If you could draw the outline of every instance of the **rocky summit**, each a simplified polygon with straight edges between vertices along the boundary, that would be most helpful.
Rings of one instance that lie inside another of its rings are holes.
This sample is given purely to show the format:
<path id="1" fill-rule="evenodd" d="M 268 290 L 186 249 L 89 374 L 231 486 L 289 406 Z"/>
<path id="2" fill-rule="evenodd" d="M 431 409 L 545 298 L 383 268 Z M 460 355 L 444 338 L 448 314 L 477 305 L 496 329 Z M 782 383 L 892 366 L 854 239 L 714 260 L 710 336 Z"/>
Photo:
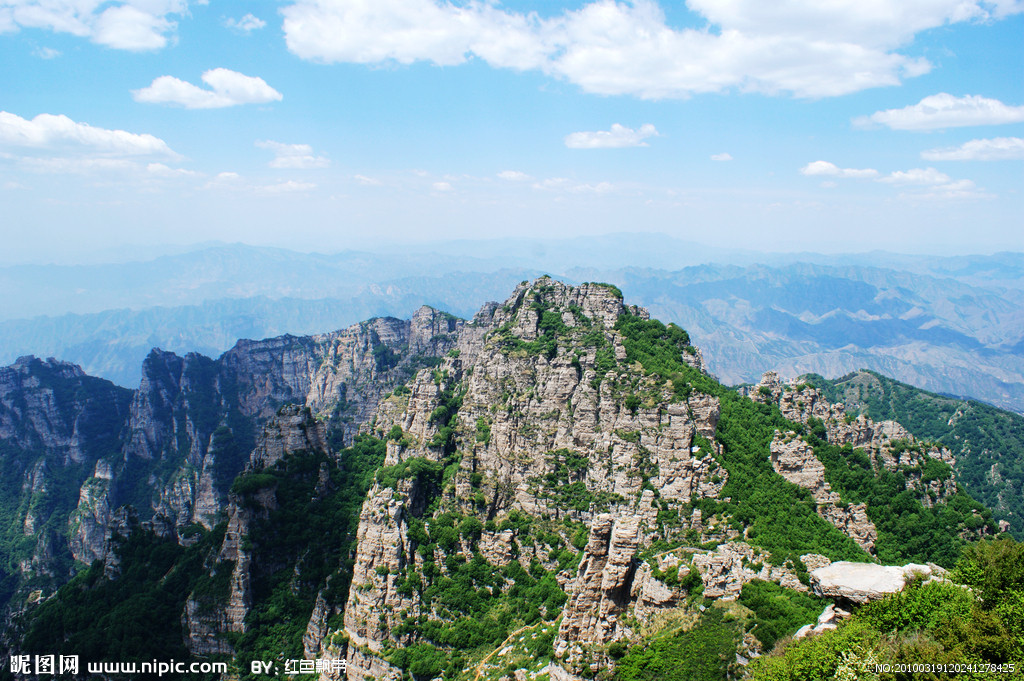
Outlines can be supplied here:
<path id="1" fill-rule="evenodd" d="M 53 511 L 49 540 L 89 568 L 58 592 L 59 580 L 39 581 L 46 556 L 19 548 L 40 540 L 38 512 L 4 510 L 5 523 L 22 534 L 5 548 L 8 611 L 21 613 L 4 644 L 11 650 L 68 650 L 86 643 L 66 604 L 131 586 L 123 604 L 142 593 L 161 605 L 144 615 L 122 606 L 139 628 L 170 626 L 161 651 L 145 651 L 231 660 L 236 677 L 253 678 L 250 660 L 317 659 L 320 678 L 609 678 L 641 663 L 643 644 L 680 636 L 711 636 L 729 651 L 718 657 L 723 677 L 818 615 L 828 598 L 859 603 L 902 588 L 906 571 L 877 563 L 953 565 L 965 543 L 996 531 L 989 512 L 957 487 L 949 450 L 915 439 L 898 424 L 849 415 L 817 390 L 767 373 L 759 385 L 735 391 L 714 380 L 685 330 L 653 320 L 644 309 L 626 304 L 615 286 L 592 283 L 574 287 L 546 277 L 519 285 L 504 303 L 488 303 L 468 323 L 425 307 L 410 321 L 378 319 L 322 336 L 242 342 L 218 359 L 153 352 L 145 362 L 141 387 L 131 395 L 99 391 L 114 413 L 100 449 L 72 425 L 86 407 L 41 422 L 41 407 L 24 408 L 15 393 L 43 395 L 27 359 L 0 375 L 4 451 L 23 491 L 59 466 L 79 465 L 72 505 Z M 857 586 L 867 567 L 900 577 L 879 586 Z M 766 614 L 768 601 L 796 609 L 784 624 Z M 68 382 L 85 380 L 74 369 L 49 366 Z M 97 623 L 117 609 L 107 602 L 96 616 Z M 24 464 L 28 450 L 39 452 L 38 464 Z M 143 576 L 157 562 L 161 579 Z"/>

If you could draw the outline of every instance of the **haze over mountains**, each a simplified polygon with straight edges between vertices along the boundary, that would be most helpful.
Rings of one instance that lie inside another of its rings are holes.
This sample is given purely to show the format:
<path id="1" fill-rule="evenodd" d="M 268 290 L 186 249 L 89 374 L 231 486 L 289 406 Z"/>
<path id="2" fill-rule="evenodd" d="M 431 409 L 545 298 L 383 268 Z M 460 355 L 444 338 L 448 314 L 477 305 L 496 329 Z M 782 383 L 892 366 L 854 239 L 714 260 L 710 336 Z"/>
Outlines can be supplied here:
<path id="1" fill-rule="evenodd" d="M 409 317 L 423 303 L 469 318 L 485 300 L 498 299 L 519 281 L 547 273 L 569 282 L 608 281 L 663 320 L 678 322 L 707 353 L 710 370 L 727 383 L 755 382 L 769 368 L 791 376 L 812 371 L 831 378 L 865 367 L 933 391 L 971 397 L 1024 413 L 1024 254 L 949 257 L 911 256 L 879 252 L 845 255 L 759 253 L 712 248 L 651 234 L 557 240 L 502 239 L 405 245 L 374 253 L 350 251 L 328 255 L 242 245 L 213 245 L 136 262 L 82 265 L 25 265 L 0 268 L 0 287 L 19 293 L 0 302 L 0 363 L 8 364 L 21 355 L 52 356 L 81 364 L 86 371 L 130 387 L 138 384 L 141 361 L 152 347 L 217 356 L 240 339 L 325 332 L 375 316 Z"/>

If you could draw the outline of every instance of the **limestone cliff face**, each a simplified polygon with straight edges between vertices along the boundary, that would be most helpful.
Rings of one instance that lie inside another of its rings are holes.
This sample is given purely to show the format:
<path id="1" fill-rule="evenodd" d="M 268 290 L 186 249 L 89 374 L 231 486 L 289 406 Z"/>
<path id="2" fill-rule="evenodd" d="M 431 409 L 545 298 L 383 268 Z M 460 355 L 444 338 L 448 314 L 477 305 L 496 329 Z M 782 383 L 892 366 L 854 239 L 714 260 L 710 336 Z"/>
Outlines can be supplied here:
<path id="1" fill-rule="evenodd" d="M 111 533 L 92 530 L 103 523 L 97 513 L 131 503 L 143 518 L 167 518 L 178 531 L 195 522 L 211 528 L 223 517 L 227 506 L 226 491 L 257 445 L 257 434 L 283 403 L 307 405 L 328 425 L 320 428 L 317 446 L 326 446 L 328 426 L 337 446 L 350 441 L 361 425 L 369 419 L 386 391 L 405 382 L 422 360 L 448 351 L 462 322 L 425 306 L 409 322 L 390 318 L 374 319 L 337 332 L 310 337 L 285 336 L 261 341 L 240 341 L 216 361 L 193 353 L 183 357 L 155 349 L 145 360 L 140 388 L 133 395 L 124 431 L 125 445 L 110 458 L 110 477 L 90 479 L 77 516 L 86 520 L 73 525 L 75 557 L 82 560 L 108 553 L 102 539 Z M 274 458 L 294 443 L 279 441 L 271 434 L 259 441 L 260 456 Z"/>
<path id="2" fill-rule="evenodd" d="M 221 570 L 230 568 L 229 588 L 226 600 L 221 602 L 193 593 L 187 601 L 182 617 L 183 631 L 187 647 L 194 655 L 233 654 L 234 650 L 224 634 L 231 633 L 241 634 L 246 631 L 245 619 L 253 605 L 252 583 L 257 569 L 249 536 L 255 522 L 267 518 L 269 513 L 278 507 L 274 487 L 260 489 L 244 498 L 231 493 L 227 507 L 227 525 L 224 538 L 214 564 L 209 567 L 211 577 Z M 287 456 L 298 452 L 327 451 L 324 424 L 313 417 L 310 409 L 296 405 L 288 405 L 281 408 L 264 426 L 244 471 L 252 473 L 272 466 Z"/>
<path id="3" fill-rule="evenodd" d="M 122 426 L 128 411 L 131 392 L 107 381 L 87 376 L 78 366 L 51 359 L 42 360 L 23 356 L 11 366 L 0 368 L 0 477 L 3 481 L 5 503 L 10 505 L 10 525 L 2 529 L 9 536 L 15 533 L 25 539 L 8 545 L 12 553 L 1 556 L 7 564 L 19 566 L 13 583 L 16 588 L 26 580 L 33 580 L 36 588 L 48 593 L 73 575 L 71 550 L 59 531 L 78 500 L 77 489 L 102 462 L 101 458 L 119 449 Z M 110 522 L 109 509 L 93 508 L 94 514 L 104 522 Z M 14 600 L 19 601 L 28 594 L 19 590 Z M 7 607 L 6 597 L 0 604 L 0 612 Z M 87 504 L 94 490 L 86 490 Z M 26 544 L 26 538 L 33 538 L 34 542 Z"/>
<path id="4" fill-rule="evenodd" d="M 867 504 L 845 504 L 825 479 L 825 467 L 816 457 L 812 448 L 793 431 L 784 435 L 776 431 L 770 446 L 770 456 L 773 467 L 778 473 L 791 482 L 810 491 L 816 503 L 818 514 L 849 536 L 866 551 L 873 553 L 878 536 L 877 529 L 867 516 Z"/>
<path id="5" fill-rule="evenodd" d="M 829 443 L 841 446 L 845 445 L 864 450 L 870 457 L 875 468 L 903 472 L 907 477 L 908 488 L 914 489 L 923 505 L 930 507 L 956 493 L 956 483 L 952 476 L 939 480 L 924 481 L 919 468 L 931 458 L 952 465 L 955 461 L 952 453 L 946 448 L 919 442 L 901 425 L 894 421 L 875 422 L 863 415 L 853 417 L 846 414 L 844 405 L 828 402 L 819 390 L 795 381 L 783 382 L 775 372 L 766 372 L 759 383 L 747 392 L 754 401 L 777 404 L 785 417 L 795 422 L 808 424 L 811 418 L 821 420 Z M 862 515 L 858 510 L 852 514 L 836 511 L 837 506 L 833 505 L 830 517 L 821 514 L 841 528 L 846 524 L 863 525 L 853 517 Z M 863 544 L 867 527 L 852 530 L 863 537 L 857 541 Z"/>
<path id="6" fill-rule="evenodd" d="M 453 513 L 499 524 L 516 512 L 547 521 L 583 523 L 590 535 L 578 570 L 562 569 L 519 530 L 484 530 L 474 547 L 498 568 L 514 560 L 528 566 L 533 562 L 553 571 L 569 597 L 557 646 L 570 659 L 578 644 L 605 643 L 630 634 L 622 619 L 642 595 L 647 607 L 670 607 L 675 601 L 652 584 L 634 589 L 638 551 L 657 538 L 679 535 L 696 528 L 685 503 L 719 495 L 728 475 L 715 459 L 720 447 L 713 437 L 719 414 L 718 399 L 695 392 L 680 401 L 671 388 L 625 363 L 628 353 L 616 324 L 624 316 L 647 320 L 646 310 L 625 306 L 616 291 L 604 285 L 568 286 L 549 279 L 521 285 L 503 305 L 489 303 L 460 333 L 454 349 L 434 372 L 420 372 L 406 394 L 391 397 L 377 409 L 376 432 L 395 435 L 388 446 L 386 465 L 395 468 L 418 459 L 447 467 L 443 481 L 412 476 L 372 487 L 362 509 L 352 587 L 345 609 L 345 633 L 349 639 L 350 679 L 362 678 L 357 658 L 416 641 L 408 634 L 394 634 L 406 617 L 443 617 L 435 607 L 402 588 L 402 575 L 422 569 L 421 540 L 410 529 L 440 513 Z M 470 552 L 463 539 L 435 559 L 443 573 L 445 557 Z M 699 355 L 692 351 L 690 362 L 700 365 Z"/>

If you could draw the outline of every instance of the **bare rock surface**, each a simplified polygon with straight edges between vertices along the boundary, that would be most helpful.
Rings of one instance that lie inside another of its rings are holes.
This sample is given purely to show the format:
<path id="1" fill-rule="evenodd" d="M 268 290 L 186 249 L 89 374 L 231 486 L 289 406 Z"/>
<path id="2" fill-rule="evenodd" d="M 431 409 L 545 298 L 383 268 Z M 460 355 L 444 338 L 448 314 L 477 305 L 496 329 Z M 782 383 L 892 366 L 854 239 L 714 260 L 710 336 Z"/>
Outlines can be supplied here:
<path id="1" fill-rule="evenodd" d="M 813 591 L 816 595 L 847 600 L 859 604 L 879 599 L 888 594 L 900 592 L 905 586 L 907 579 L 915 575 L 926 578 L 932 576 L 933 570 L 928 565 L 909 564 L 902 567 L 840 561 L 825 567 L 817 568 L 809 573 Z"/>

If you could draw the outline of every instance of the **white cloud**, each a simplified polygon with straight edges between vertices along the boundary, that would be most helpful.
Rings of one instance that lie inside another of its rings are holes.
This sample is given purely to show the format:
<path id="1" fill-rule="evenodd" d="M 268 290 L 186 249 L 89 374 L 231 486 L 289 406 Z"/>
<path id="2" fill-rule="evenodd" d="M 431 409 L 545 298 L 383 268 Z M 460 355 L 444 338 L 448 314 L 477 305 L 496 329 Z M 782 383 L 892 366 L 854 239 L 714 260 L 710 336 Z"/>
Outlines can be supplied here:
<path id="1" fill-rule="evenodd" d="M 572 133 L 565 137 L 565 146 L 575 149 L 618 148 L 648 146 L 643 140 L 649 137 L 657 136 L 658 132 L 652 124 L 645 124 L 638 131 L 618 124 L 613 124 L 609 131 L 588 131 Z"/>
<path id="2" fill-rule="evenodd" d="M 1020 122 L 1024 121 L 1024 106 L 1009 106 L 997 100 L 975 95 L 956 97 L 947 93 L 940 93 L 922 99 L 918 104 L 905 107 L 901 109 L 891 109 L 877 112 L 871 115 L 854 119 L 854 125 L 865 127 L 875 124 L 884 125 L 892 129 L 922 131 L 967 126 L 995 125 Z"/>
<path id="3" fill-rule="evenodd" d="M 184 15 L 188 10 L 189 0 L 122 0 L 115 2 L 100 0 L 3 0 L 0 4 L 0 32 L 31 28 L 48 30 L 58 33 L 68 33 L 112 48 L 136 51 L 156 50 L 164 47 L 173 39 L 177 24 L 172 17 Z"/>
<path id="4" fill-rule="evenodd" d="M 61 149 L 76 148 L 109 155 L 126 156 L 149 155 L 178 157 L 163 140 L 148 134 L 136 134 L 121 130 L 110 130 L 76 122 L 65 115 L 40 114 L 29 121 L 9 112 L 0 112 L 0 145 L 41 149 Z"/>
<path id="5" fill-rule="evenodd" d="M 733 157 L 728 153 L 721 153 L 719 154 L 715 154 L 710 157 L 711 160 L 716 161 L 732 161 Z"/>
<path id="6" fill-rule="evenodd" d="M 282 10 L 287 45 L 294 54 L 313 61 L 366 63 L 427 61 L 440 65 L 457 65 L 476 57 L 496 68 L 539 69 L 593 93 L 629 95 L 652 99 L 685 97 L 695 93 L 735 90 L 793 94 L 802 97 L 834 96 L 897 83 L 931 69 L 927 60 L 898 53 L 919 32 L 952 23 L 995 20 L 1024 10 L 1021 0 L 917 0 L 913 2 L 789 0 L 775 3 L 761 0 L 689 0 L 688 7 L 708 20 L 702 29 L 677 29 L 669 26 L 661 6 L 653 0 L 593 0 L 549 19 L 502 10 L 497 3 L 482 1 L 456 3 L 451 0 L 294 0 Z"/>
<path id="7" fill-rule="evenodd" d="M 995 195 L 988 193 L 977 187 L 973 181 L 964 179 L 929 186 L 921 191 L 905 192 L 899 195 L 904 198 L 932 200 L 978 199 L 988 199 L 995 198 Z"/>
<path id="8" fill-rule="evenodd" d="M 448 192 L 453 190 L 453 186 L 448 182 L 440 181 L 432 184 L 432 188 L 436 191 L 443 192 Z"/>
<path id="9" fill-rule="evenodd" d="M 34 55 L 42 59 L 49 60 L 61 56 L 62 52 L 54 48 L 44 47 L 38 47 L 33 52 Z"/>
<path id="10" fill-rule="evenodd" d="M 313 183 L 299 182 L 290 180 L 282 183 L 257 187 L 256 192 L 266 194 L 284 194 L 304 192 L 308 192 L 317 188 L 317 185 Z"/>
<path id="11" fill-rule="evenodd" d="M 594 184 L 576 182 L 567 178 L 556 177 L 554 178 L 548 178 L 533 184 L 532 188 L 540 190 L 558 191 L 570 193 L 593 193 L 602 194 L 614 190 L 614 185 L 608 182 L 604 181 Z"/>
<path id="12" fill-rule="evenodd" d="M 525 173 L 520 171 L 507 170 L 498 173 L 497 177 L 504 180 L 517 182 L 524 181 L 528 181 L 533 179 L 533 177 Z"/>
<path id="13" fill-rule="evenodd" d="M 95 22 L 92 37 L 95 42 L 114 48 L 136 51 L 156 50 L 164 47 L 168 41 L 166 35 L 172 31 L 176 25 L 164 16 L 155 15 L 128 4 L 110 7 L 101 13 Z"/>
<path id="14" fill-rule="evenodd" d="M 266 26 L 266 22 L 253 15 L 252 13 L 248 13 L 240 19 L 227 18 L 224 23 L 226 27 L 240 32 L 247 33 L 264 28 Z"/>
<path id="15" fill-rule="evenodd" d="M 474 54 L 496 66 L 522 69 L 539 68 L 544 62 L 549 49 L 537 39 L 542 25 L 537 18 L 503 12 L 486 3 L 471 3 L 462 7 L 433 0 L 300 0 L 283 9 L 286 42 L 290 50 L 302 58 L 324 62 L 374 63 L 392 61 L 408 64 L 417 61 L 429 61 L 439 65 L 463 64 L 469 54 Z"/>
<path id="16" fill-rule="evenodd" d="M 993 198 L 978 188 L 972 180 L 956 180 L 934 168 L 916 168 L 904 171 L 894 171 L 882 177 L 875 169 L 844 169 L 825 161 L 816 161 L 800 169 L 803 175 L 834 178 L 872 179 L 877 182 L 908 188 L 899 195 L 905 198 L 928 199 Z M 822 187 L 831 188 L 836 187 L 836 182 L 830 179 L 822 182 Z"/>
<path id="17" fill-rule="evenodd" d="M 315 156 L 311 145 L 301 144 L 285 144 L 278 142 L 267 140 L 254 143 L 257 147 L 274 151 L 275 157 L 268 165 L 273 168 L 284 169 L 312 169 L 329 167 L 330 161 L 326 157 Z"/>
<path id="18" fill-rule="evenodd" d="M 180 168 L 173 168 L 161 163 L 151 163 L 146 166 L 146 171 L 150 174 L 156 177 L 167 178 L 192 177 L 196 177 L 201 175 L 201 173 Z"/>
<path id="19" fill-rule="evenodd" d="M 1010 137 L 971 140 L 958 147 L 928 150 L 921 153 L 923 159 L 931 161 L 959 161 L 1020 160 L 1024 159 L 1024 138 Z"/>
<path id="20" fill-rule="evenodd" d="M 177 104 L 189 109 L 221 108 L 245 104 L 267 103 L 282 100 L 282 95 L 266 83 L 262 78 L 249 76 L 224 68 L 216 68 L 202 73 L 202 79 L 211 89 L 205 89 L 171 76 L 162 76 L 155 79 L 150 86 L 131 92 L 135 101 L 147 103 Z"/>
<path id="21" fill-rule="evenodd" d="M 937 185 L 949 183 L 951 179 L 948 175 L 930 167 L 925 169 L 917 168 L 905 171 L 895 171 L 886 176 L 878 179 L 879 181 L 892 184 L 905 185 Z"/>
<path id="22" fill-rule="evenodd" d="M 366 186 L 379 186 L 383 184 L 379 179 L 359 174 L 352 176 L 359 184 Z"/>
<path id="23" fill-rule="evenodd" d="M 138 172 L 139 164 L 134 161 L 123 158 L 97 157 L 25 157 L 19 160 L 22 166 L 33 172 L 56 174 L 72 174 L 91 175 L 96 173 L 125 172 Z"/>
<path id="24" fill-rule="evenodd" d="M 876 177 L 879 173 L 874 169 L 863 169 L 841 168 L 830 162 L 819 160 L 808 164 L 800 169 L 800 173 L 806 176 L 829 176 L 845 178 L 852 178 L 863 179 Z"/>

